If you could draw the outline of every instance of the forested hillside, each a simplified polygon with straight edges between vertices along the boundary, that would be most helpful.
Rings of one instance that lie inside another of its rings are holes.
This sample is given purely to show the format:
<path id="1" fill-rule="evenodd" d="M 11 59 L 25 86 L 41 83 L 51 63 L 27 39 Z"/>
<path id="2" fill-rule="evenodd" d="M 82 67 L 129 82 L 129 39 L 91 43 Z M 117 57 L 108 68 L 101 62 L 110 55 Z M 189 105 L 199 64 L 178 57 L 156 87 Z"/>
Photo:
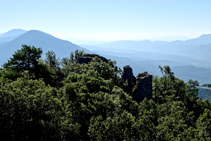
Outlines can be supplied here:
<path id="1" fill-rule="evenodd" d="M 41 59 L 42 49 L 31 46 L 23 45 L 21 49 L 16 51 L 10 59 L 4 63 L 3 67 L 0 71 L 0 134 L 2 140 L 85 140 L 161 140 L 165 141 L 174 140 L 211 140 L 211 101 L 205 100 L 198 98 L 198 82 L 191 80 L 187 83 L 175 77 L 169 66 L 160 67 L 162 77 L 153 76 L 152 88 L 153 92 L 151 100 L 146 98 L 138 104 L 131 95 L 122 90 L 129 84 L 121 78 L 122 73 L 121 69 L 117 67 L 115 61 L 110 61 L 107 63 L 96 57 L 90 62 L 86 64 L 79 64 L 78 59 L 85 52 L 77 50 L 71 53 L 69 57 L 65 57 L 60 60 L 53 51 L 47 51 L 45 59 Z"/>

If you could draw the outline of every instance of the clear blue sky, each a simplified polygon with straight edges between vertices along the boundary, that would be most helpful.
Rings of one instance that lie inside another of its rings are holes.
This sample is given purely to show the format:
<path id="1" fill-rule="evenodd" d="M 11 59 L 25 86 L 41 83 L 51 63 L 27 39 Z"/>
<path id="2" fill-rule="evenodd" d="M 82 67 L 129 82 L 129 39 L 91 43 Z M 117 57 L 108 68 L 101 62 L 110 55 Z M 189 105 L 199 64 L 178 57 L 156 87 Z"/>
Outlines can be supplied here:
<path id="1" fill-rule="evenodd" d="M 92 40 L 110 40 L 131 39 L 129 40 L 138 39 L 148 39 L 165 36 L 175 36 L 196 37 L 202 34 L 211 34 L 211 0 L 0 0 L 0 34 L 14 28 L 19 28 L 27 30 L 35 29 L 40 30 L 61 38 L 70 37 Z"/>

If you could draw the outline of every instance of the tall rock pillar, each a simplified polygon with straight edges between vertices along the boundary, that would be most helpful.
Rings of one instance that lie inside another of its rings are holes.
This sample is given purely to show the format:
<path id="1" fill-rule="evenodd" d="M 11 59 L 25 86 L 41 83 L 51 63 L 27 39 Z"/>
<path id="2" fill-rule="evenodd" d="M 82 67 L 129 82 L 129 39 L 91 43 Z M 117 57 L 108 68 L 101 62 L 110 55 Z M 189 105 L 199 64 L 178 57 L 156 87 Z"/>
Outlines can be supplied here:
<path id="1" fill-rule="evenodd" d="M 141 102 L 146 96 L 149 99 L 153 98 L 152 97 L 152 75 L 151 75 L 146 72 L 142 73 L 139 73 L 137 77 L 136 78 L 136 85 L 132 92 L 132 94 L 134 98 L 137 102 Z"/>
<path id="2" fill-rule="evenodd" d="M 136 84 L 136 79 L 134 75 L 133 76 L 132 68 L 128 65 L 124 67 L 123 70 L 123 75 L 122 76 L 123 80 L 127 82 L 128 84 L 124 89 L 124 91 L 130 94 L 132 94 L 132 90 L 133 88 Z"/>

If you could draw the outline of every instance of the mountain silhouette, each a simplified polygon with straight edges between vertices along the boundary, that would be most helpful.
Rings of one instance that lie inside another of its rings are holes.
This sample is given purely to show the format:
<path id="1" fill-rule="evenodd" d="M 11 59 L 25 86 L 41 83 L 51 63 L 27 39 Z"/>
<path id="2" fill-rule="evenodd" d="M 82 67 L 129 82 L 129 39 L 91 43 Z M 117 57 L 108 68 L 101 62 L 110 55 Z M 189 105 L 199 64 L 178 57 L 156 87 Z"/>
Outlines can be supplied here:
<path id="1" fill-rule="evenodd" d="M 26 32 L 26 30 L 20 29 L 13 29 L 9 31 L 1 34 L 0 37 L 0 38 L 5 37 L 18 36 Z"/>
<path id="2" fill-rule="evenodd" d="M 0 34 L 0 44 L 8 42 L 13 40 L 19 36 L 25 33 L 26 33 L 26 31 L 21 29 L 13 29 L 5 33 Z"/>
<path id="3" fill-rule="evenodd" d="M 43 51 L 42 58 L 45 58 L 45 53 L 48 51 L 52 50 L 56 53 L 57 57 L 61 57 L 60 58 L 64 57 L 68 57 L 73 50 L 74 52 L 77 48 L 79 50 L 83 50 L 86 52 L 90 52 L 90 51 L 84 48 L 78 46 L 68 41 L 62 40 L 55 37 L 49 34 L 45 33 L 41 31 L 35 30 L 30 30 L 20 36 L 9 42 L 2 44 L 0 44 L 0 51 L 1 49 L 0 56 L 0 63 L 1 65 L 6 62 L 6 60 L 13 56 L 12 55 L 13 53 L 19 49 L 21 49 L 21 45 L 24 44 L 34 46 L 38 48 L 39 47 L 41 47 Z"/>
<path id="4" fill-rule="evenodd" d="M 21 49 L 21 45 L 24 44 L 42 48 L 43 52 L 42 57 L 44 60 L 46 52 L 52 50 L 56 53 L 56 57 L 61 57 L 59 58 L 68 57 L 72 51 L 73 53 L 76 49 L 83 50 L 87 53 L 94 53 L 99 54 L 112 60 L 116 60 L 118 66 L 122 68 L 123 66 L 128 65 L 133 67 L 134 74 L 137 74 L 141 72 L 147 71 L 151 74 L 161 76 L 160 70 L 158 69 L 158 65 L 164 66 L 165 65 L 169 65 L 172 69 L 176 76 L 186 81 L 189 79 L 199 80 L 200 83 L 207 83 L 211 81 L 211 77 L 206 77 L 210 73 L 211 67 L 211 59 L 210 55 L 211 49 L 211 34 L 205 34 L 197 38 L 191 39 L 184 41 L 174 41 L 170 42 L 160 41 L 151 41 L 147 40 L 141 41 L 118 41 L 107 43 L 99 44 L 91 46 L 83 45 L 82 47 L 65 40 L 62 40 L 44 32 L 37 30 L 32 30 L 28 31 L 15 29 L 0 35 L 0 65 L 3 65 L 12 55 L 16 50 Z M 1 42 L 1 39 L 5 39 L 10 37 L 9 41 Z"/>
<path id="5" fill-rule="evenodd" d="M 198 37 L 199 38 L 190 39 L 185 42 L 188 42 L 190 44 L 198 46 L 202 45 L 206 45 L 211 43 L 211 34 L 204 34 Z"/>
<path id="6" fill-rule="evenodd" d="M 209 58 L 210 55 L 201 57 L 203 55 L 197 56 L 195 55 L 199 52 L 203 52 L 205 50 L 209 50 L 208 48 L 210 47 L 211 41 L 211 34 L 205 34 L 197 38 L 191 39 L 184 41 L 178 41 L 180 40 L 170 42 L 160 41 L 151 41 L 147 40 L 139 41 L 118 41 L 107 43 L 89 46 L 83 45 L 83 47 L 86 47 L 91 50 L 96 51 L 121 51 L 123 54 L 124 52 L 126 53 L 129 51 L 135 51 L 136 53 L 139 51 L 152 52 L 165 54 L 174 55 L 187 56 L 185 57 L 198 58 L 196 59 L 203 58 Z"/>
<path id="7" fill-rule="evenodd" d="M 117 62 L 121 62 L 120 67 L 128 64 L 134 67 L 134 73 L 138 73 L 144 71 L 149 71 L 151 74 L 160 76 L 160 70 L 158 69 L 158 65 L 164 66 L 165 65 L 169 65 L 175 73 L 175 75 L 187 82 L 189 79 L 198 80 L 201 84 L 211 82 L 211 77 L 206 77 L 210 73 L 211 67 L 211 34 L 205 34 L 195 38 L 184 41 L 178 41 L 180 40 L 170 42 L 158 41 L 151 41 L 147 40 L 141 41 L 117 41 L 108 43 L 93 45 L 81 45 L 91 50 L 106 56 L 108 55 L 112 55 L 110 59 L 116 60 Z M 126 58 L 130 58 L 130 60 L 125 59 L 121 59 L 122 57 Z"/>

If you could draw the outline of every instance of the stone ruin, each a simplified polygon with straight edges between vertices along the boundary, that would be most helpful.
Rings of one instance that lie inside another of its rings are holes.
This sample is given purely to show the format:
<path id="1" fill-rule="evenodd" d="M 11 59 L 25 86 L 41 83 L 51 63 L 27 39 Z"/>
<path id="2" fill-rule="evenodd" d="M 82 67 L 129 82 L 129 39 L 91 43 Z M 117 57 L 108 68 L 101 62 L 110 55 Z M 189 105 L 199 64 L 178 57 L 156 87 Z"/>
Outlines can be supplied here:
<path id="1" fill-rule="evenodd" d="M 149 99 L 153 98 L 152 97 L 152 75 L 148 74 L 148 72 L 141 73 L 140 72 L 136 78 L 135 78 L 133 74 L 132 69 L 129 65 L 128 65 L 124 67 L 122 78 L 123 78 L 125 82 L 126 80 L 128 84 L 124 89 L 124 91 L 128 93 L 138 102 L 141 102 L 146 96 Z"/>
<path id="2" fill-rule="evenodd" d="M 125 88 L 124 86 L 124 91 L 129 94 L 138 102 L 140 102 L 146 97 L 149 99 L 153 98 L 152 97 L 152 75 L 148 74 L 148 72 L 140 73 L 139 73 L 137 77 L 134 76 L 132 70 L 132 68 L 128 65 L 123 68 L 123 72 L 122 79 L 128 83 L 128 84 Z M 81 63 L 86 63 L 86 64 L 90 62 L 94 57 L 98 57 L 100 59 L 104 62 L 108 63 L 109 60 L 104 57 L 101 56 L 96 54 L 84 54 L 78 58 L 78 63 L 83 64 Z"/>
<path id="3" fill-rule="evenodd" d="M 80 64 L 84 63 L 88 64 L 94 57 L 98 57 L 100 59 L 104 62 L 108 63 L 109 60 L 104 57 L 101 56 L 96 54 L 84 54 L 78 58 L 78 63 Z"/>

